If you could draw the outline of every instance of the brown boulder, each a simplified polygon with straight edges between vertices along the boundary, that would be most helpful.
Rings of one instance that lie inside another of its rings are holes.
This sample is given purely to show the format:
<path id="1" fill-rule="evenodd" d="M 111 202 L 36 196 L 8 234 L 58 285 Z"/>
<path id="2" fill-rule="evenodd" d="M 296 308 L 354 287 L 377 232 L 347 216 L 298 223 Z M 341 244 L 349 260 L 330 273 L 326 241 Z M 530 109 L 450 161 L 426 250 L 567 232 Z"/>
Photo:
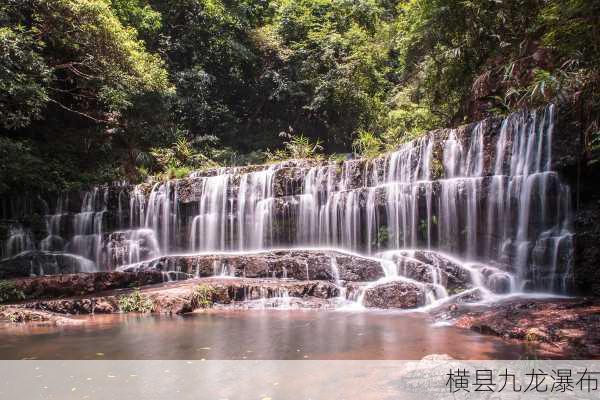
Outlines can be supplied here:
<path id="1" fill-rule="evenodd" d="M 392 308 L 407 309 L 416 308 L 424 305 L 426 301 L 426 297 L 424 287 L 415 283 L 399 280 L 388 282 L 369 287 L 365 291 L 363 301 L 363 305 L 367 307 L 382 308 Z"/>

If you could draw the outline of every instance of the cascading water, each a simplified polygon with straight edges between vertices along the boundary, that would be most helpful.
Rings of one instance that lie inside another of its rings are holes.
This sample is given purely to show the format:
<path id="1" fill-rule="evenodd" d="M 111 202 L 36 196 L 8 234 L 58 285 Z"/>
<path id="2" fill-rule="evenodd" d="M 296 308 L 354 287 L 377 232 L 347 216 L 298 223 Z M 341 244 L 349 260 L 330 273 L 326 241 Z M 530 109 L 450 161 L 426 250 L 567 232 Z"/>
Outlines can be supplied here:
<path id="1" fill-rule="evenodd" d="M 103 261 L 102 256 L 102 233 L 103 219 L 106 211 L 107 197 L 107 190 L 100 191 L 97 187 L 95 189 L 85 194 L 80 213 L 75 214 L 73 222 L 73 226 L 74 236 L 67 246 L 67 250 L 75 254 L 77 254 L 95 262 L 96 266 L 101 266 Z"/>
<path id="2" fill-rule="evenodd" d="M 107 189 L 96 189 L 85 194 L 80 211 L 70 214 L 68 206 L 59 199 L 55 212 L 47 217 L 47 238 L 40 243 L 40 250 L 57 251 L 66 250 L 95 261 L 97 269 L 107 269 L 173 253 L 192 252 L 264 250 L 277 247 L 328 246 L 379 257 L 387 279 L 401 279 L 408 274 L 398 262 L 399 254 L 415 264 L 406 248 L 448 253 L 464 260 L 463 266 L 474 274 L 473 280 L 498 291 L 536 290 L 562 292 L 568 289 L 572 271 L 572 242 L 569 189 L 552 169 L 552 140 L 556 108 L 552 105 L 538 111 L 515 113 L 504 119 L 494 135 L 488 119 L 469 128 L 439 131 L 402 145 L 396 151 L 371 160 L 349 160 L 342 163 L 276 164 L 268 167 L 230 168 L 192 174 L 189 178 L 122 188 L 114 198 L 109 198 Z M 438 270 L 430 269 L 431 280 L 428 289 L 436 299 L 448 296 Z M 72 222 L 72 234 L 63 233 L 66 220 Z M 116 206 L 107 211 L 107 204 L 112 201 Z M 12 243 L 21 243 L 16 232 Z M 337 271 L 336 261 L 332 261 L 332 271 Z M 111 230 L 103 225 L 110 219 Z"/>
<path id="3" fill-rule="evenodd" d="M 271 227 L 272 221 L 273 191 L 273 179 L 275 171 L 274 167 L 270 167 L 262 171 L 253 172 L 242 175 L 237 197 L 237 236 L 232 228 L 231 242 L 233 248 L 237 240 L 239 250 L 256 249 L 262 249 L 271 245 L 273 240 Z"/>
<path id="4" fill-rule="evenodd" d="M 9 232 L 8 238 L 5 243 L 5 244 L 1 249 L 1 254 L 2 258 L 9 257 L 19 254 L 26 251 L 35 249 L 35 245 L 31 233 L 20 225 L 16 224 L 11 226 Z"/>
<path id="5" fill-rule="evenodd" d="M 501 263 L 515 274 L 521 288 L 557 291 L 565 291 L 571 274 L 572 235 L 570 231 L 570 189 L 561 183 L 557 174 L 551 170 L 551 146 L 555 108 L 551 105 L 542 111 L 513 114 L 503 121 L 499 134 L 489 152 L 492 156 L 486 171 L 484 141 L 484 121 L 459 137 L 457 130 L 450 130 L 445 141 L 436 136 L 430 136 L 405 144 L 382 160 L 372 160 L 364 169 L 372 172 L 361 187 L 345 190 L 334 190 L 350 186 L 343 173 L 334 183 L 329 179 L 335 166 L 315 167 L 306 174 L 304 193 L 301 198 L 298 224 L 300 243 L 314 245 L 325 243 L 353 250 L 362 249 L 370 253 L 378 249 L 419 248 L 440 249 L 472 261 Z M 441 156 L 433 157 L 434 147 L 441 149 Z"/>

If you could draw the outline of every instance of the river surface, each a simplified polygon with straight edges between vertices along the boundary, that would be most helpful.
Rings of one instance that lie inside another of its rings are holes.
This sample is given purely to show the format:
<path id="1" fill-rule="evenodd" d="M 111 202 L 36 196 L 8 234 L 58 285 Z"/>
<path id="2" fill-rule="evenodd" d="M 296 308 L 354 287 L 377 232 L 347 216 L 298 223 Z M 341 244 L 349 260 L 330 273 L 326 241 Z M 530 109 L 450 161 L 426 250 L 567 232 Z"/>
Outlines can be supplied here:
<path id="1" fill-rule="evenodd" d="M 459 359 L 520 359 L 530 352 L 526 344 L 511 342 L 449 326 L 436 326 L 422 313 L 317 311 L 311 310 L 247 310 L 243 311 L 219 311 L 181 316 L 122 315 L 118 314 L 81 317 L 85 324 L 60 326 L 18 325 L 0 325 L 0 358 L 7 359 L 288 359 L 419 359 L 429 354 L 446 354 Z"/>

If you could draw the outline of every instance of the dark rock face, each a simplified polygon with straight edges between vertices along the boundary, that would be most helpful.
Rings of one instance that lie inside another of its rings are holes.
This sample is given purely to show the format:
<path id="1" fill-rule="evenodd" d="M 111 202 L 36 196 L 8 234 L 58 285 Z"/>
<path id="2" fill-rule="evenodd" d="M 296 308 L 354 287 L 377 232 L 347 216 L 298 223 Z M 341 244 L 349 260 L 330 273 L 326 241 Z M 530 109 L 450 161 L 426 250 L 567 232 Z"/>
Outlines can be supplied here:
<path id="1" fill-rule="evenodd" d="M 192 276 L 205 277 L 219 275 L 223 270 L 236 277 L 257 278 L 291 278 L 299 280 L 318 280 L 335 281 L 336 274 L 333 269 L 332 258 L 336 258 L 339 275 L 339 279 L 349 281 L 373 281 L 385 276 L 378 260 L 331 251 L 303 250 L 290 250 L 288 251 L 269 251 L 240 255 L 233 254 L 213 255 L 193 255 L 167 256 L 123 268 L 123 271 L 176 271 L 186 273 Z"/>
<path id="2" fill-rule="evenodd" d="M 559 106 L 552 149 L 553 155 L 552 159 L 553 167 L 570 186 L 572 195 L 574 243 L 573 266 L 574 288 L 577 293 L 589 295 L 600 296 L 600 270 L 598 266 L 600 259 L 600 187 L 598 183 L 598 177 L 600 173 L 600 163 L 591 162 L 594 154 L 586 143 L 586 134 L 584 130 L 587 125 L 595 116 L 586 114 L 577 102 L 563 104 Z"/>
<path id="3" fill-rule="evenodd" d="M 422 286 L 419 286 L 413 283 L 402 281 L 394 281 L 367 288 L 364 295 L 363 305 L 367 307 L 380 308 L 392 308 L 407 309 L 420 307 L 425 304 L 426 299 L 425 292 Z"/>
<path id="4" fill-rule="evenodd" d="M 575 213 L 575 229 L 576 233 L 575 240 L 574 275 L 576 289 L 580 292 L 596 296 L 600 296 L 600 270 L 599 266 L 600 260 L 600 199 L 587 205 Z"/>

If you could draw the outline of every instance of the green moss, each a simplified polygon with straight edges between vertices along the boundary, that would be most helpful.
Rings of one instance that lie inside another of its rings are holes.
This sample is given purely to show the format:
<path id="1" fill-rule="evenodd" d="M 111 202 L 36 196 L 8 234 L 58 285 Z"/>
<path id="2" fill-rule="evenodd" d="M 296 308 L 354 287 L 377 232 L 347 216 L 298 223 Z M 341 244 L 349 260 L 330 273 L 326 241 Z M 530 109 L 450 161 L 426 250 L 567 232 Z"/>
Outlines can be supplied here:
<path id="1" fill-rule="evenodd" d="M 449 287 L 451 288 L 447 288 L 448 295 L 453 296 L 451 295 L 456 295 L 466 290 L 466 288 L 460 287 Z"/>

